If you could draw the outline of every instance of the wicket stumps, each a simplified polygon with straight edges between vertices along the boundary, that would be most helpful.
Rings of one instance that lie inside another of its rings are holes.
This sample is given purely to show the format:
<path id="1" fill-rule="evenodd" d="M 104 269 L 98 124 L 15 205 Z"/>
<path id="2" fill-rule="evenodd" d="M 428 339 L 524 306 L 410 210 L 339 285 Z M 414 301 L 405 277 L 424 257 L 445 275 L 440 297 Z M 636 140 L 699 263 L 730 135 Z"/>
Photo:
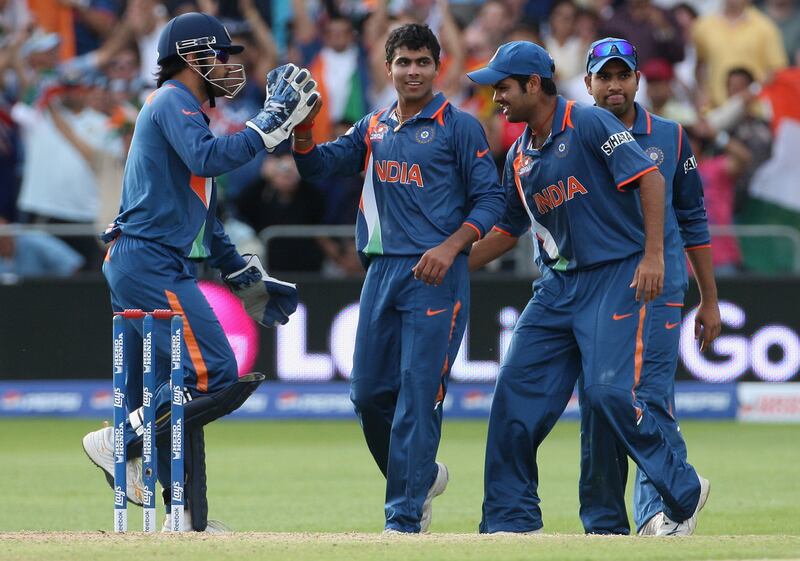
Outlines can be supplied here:
<path id="1" fill-rule="evenodd" d="M 148 312 L 136 309 L 128 309 L 121 312 L 115 312 L 113 320 L 113 386 L 114 424 L 114 532 L 127 532 L 127 494 L 126 465 L 127 459 L 124 435 L 125 422 L 128 414 L 126 406 L 126 374 L 124 366 L 125 346 L 125 319 L 142 319 L 143 397 L 143 421 L 142 466 L 144 490 L 143 503 L 143 528 L 145 532 L 156 532 L 157 522 L 155 503 L 157 478 L 156 413 L 155 409 L 156 375 L 153 358 L 155 354 L 154 320 L 170 320 L 170 392 L 171 442 L 170 461 L 171 481 L 169 525 L 170 531 L 179 532 L 183 531 L 184 495 L 184 412 L 183 408 L 184 386 L 184 371 L 182 363 L 183 331 L 183 316 L 168 310 L 155 310 Z"/>

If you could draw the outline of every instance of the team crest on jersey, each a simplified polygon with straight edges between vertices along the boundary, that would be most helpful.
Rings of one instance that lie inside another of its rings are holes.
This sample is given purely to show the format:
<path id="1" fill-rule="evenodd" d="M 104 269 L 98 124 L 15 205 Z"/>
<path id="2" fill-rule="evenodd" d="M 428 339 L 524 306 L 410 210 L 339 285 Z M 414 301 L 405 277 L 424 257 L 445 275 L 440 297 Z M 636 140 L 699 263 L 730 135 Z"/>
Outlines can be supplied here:
<path id="1" fill-rule="evenodd" d="M 656 166 L 660 166 L 663 162 L 665 157 L 664 152 L 660 148 L 656 147 L 648 147 L 645 151 L 645 153 Z"/>
<path id="2" fill-rule="evenodd" d="M 556 157 L 560 158 L 564 158 L 569 152 L 569 141 L 565 138 L 558 141 L 555 145 L 555 150 L 554 152 Z"/>
<path id="3" fill-rule="evenodd" d="M 532 170 L 534 159 L 527 155 L 526 155 L 521 158 L 519 169 L 518 167 L 518 175 L 522 176 L 523 175 L 527 175 Z"/>
<path id="4" fill-rule="evenodd" d="M 415 134 L 415 138 L 416 142 L 422 144 L 426 144 L 432 141 L 434 137 L 434 131 L 433 127 L 425 126 L 417 130 Z"/>
<path id="5" fill-rule="evenodd" d="M 369 137 L 371 141 L 382 141 L 389 128 L 385 123 L 378 123 L 375 127 L 370 130 Z"/>

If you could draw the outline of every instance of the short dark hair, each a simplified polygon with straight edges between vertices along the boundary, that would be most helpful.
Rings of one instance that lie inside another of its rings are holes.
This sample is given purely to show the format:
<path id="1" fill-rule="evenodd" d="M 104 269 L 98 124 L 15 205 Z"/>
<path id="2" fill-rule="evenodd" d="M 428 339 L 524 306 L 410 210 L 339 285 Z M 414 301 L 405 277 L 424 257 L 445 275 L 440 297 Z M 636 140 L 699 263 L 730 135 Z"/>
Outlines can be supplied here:
<path id="1" fill-rule="evenodd" d="M 554 81 L 550 78 L 540 77 L 542 90 L 545 94 L 551 97 L 557 95 L 557 87 Z M 530 79 L 530 75 L 511 75 L 510 78 L 518 82 L 522 90 L 525 91 L 526 85 Z"/>
<path id="2" fill-rule="evenodd" d="M 187 66 L 185 61 L 175 54 L 163 60 L 160 64 L 159 70 L 156 74 L 157 87 L 161 87 L 165 82 L 173 77 Z"/>
<path id="3" fill-rule="evenodd" d="M 402 46 L 415 51 L 425 48 L 429 49 L 434 60 L 435 65 L 438 67 L 440 63 L 440 56 L 441 48 L 437 38 L 428 26 L 414 23 L 401 26 L 392 31 L 387 39 L 385 46 L 386 54 L 386 62 L 392 63 L 395 51 Z"/>
<path id="4" fill-rule="evenodd" d="M 735 67 L 728 71 L 726 79 L 730 80 L 731 77 L 738 76 L 744 77 L 749 83 L 754 83 L 755 79 L 754 75 L 747 68 L 741 67 Z"/>

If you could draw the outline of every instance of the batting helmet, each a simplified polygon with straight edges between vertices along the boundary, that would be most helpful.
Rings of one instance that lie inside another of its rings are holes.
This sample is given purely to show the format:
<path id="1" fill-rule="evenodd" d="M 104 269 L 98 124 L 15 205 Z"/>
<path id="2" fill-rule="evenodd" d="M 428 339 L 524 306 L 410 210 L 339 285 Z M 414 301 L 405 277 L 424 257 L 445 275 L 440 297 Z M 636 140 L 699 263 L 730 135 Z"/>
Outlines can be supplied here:
<path id="1" fill-rule="evenodd" d="M 232 44 L 230 35 L 224 25 L 215 17 L 204 13 L 192 12 L 177 16 L 168 22 L 160 34 L 158 44 L 158 63 L 160 64 L 170 56 L 178 55 L 187 50 L 193 51 L 202 46 L 225 51 L 231 54 L 238 54 L 244 50 L 244 46 Z"/>

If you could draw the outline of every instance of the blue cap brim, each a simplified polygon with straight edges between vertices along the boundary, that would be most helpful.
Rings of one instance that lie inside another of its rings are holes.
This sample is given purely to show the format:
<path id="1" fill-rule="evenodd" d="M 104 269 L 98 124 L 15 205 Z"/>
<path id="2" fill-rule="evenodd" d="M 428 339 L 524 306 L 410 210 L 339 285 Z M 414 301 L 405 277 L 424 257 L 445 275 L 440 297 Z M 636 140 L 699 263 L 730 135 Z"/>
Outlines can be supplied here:
<path id="1" fill-rule="evenodd" d="M 611 60 L 618 59 L 622 61 L 633 71 L 637 70 L 636 60 L 632 57 L 617 55 L 610 55 L 610 56 L 598 58 L 587 68 L 588 72 L 593 74 L 601 70 L 604 65 Z"/>
<path id="2" fill-rule="evenodd" d="M 472 72 L 467 73 L 467 77 L 476 83 L 483 85 L 493 85 L 512 75 L 507 73 L 501 72 L 488 67 L 483 68 Z"/>

